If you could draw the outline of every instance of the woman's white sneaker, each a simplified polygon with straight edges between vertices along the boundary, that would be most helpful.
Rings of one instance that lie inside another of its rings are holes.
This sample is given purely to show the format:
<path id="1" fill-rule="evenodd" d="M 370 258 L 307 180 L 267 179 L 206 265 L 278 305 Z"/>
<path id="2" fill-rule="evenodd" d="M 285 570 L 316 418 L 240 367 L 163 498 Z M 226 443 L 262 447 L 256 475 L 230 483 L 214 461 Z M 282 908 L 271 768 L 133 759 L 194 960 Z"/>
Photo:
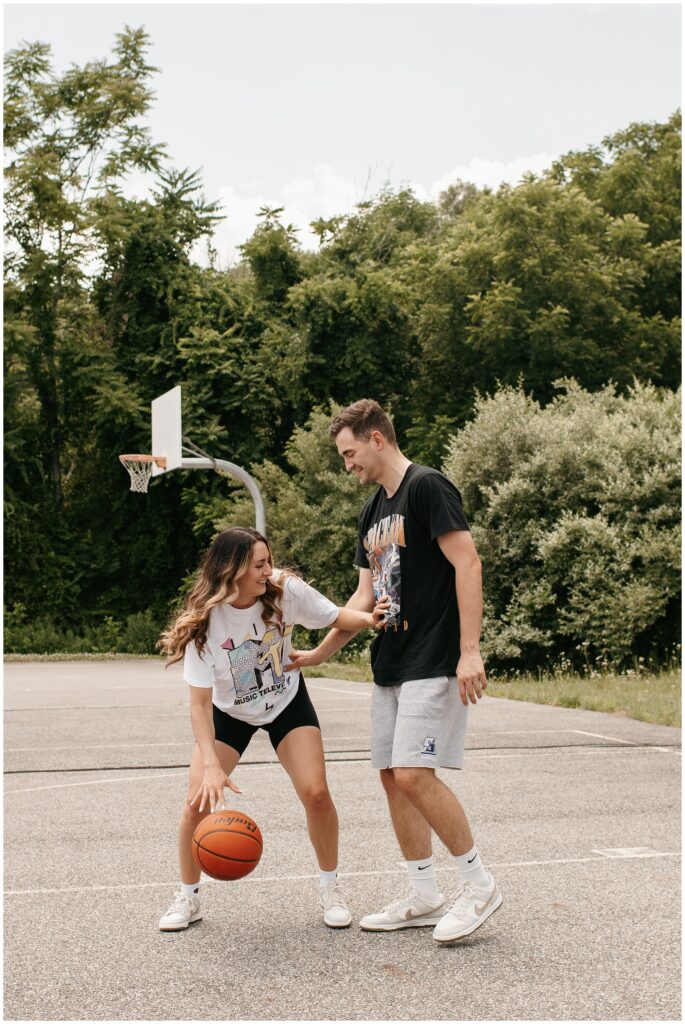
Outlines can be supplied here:
<path id="1" fill-rule="evenodd" d="M 174 901 L 159 921 L 159 929 L 163 931 L 174 931 L 186 929 L 189 924 L 202 918 L 199 897 L 188 897 L 180 890 L 175 894 Z"/>
<path id="2" fill-rule="evenodd" d="M 332 881 L 320 889 L 320 902 L 324 912 L 324 923 L 330 928 L 342 928 L 347 927 L 351 924 L 352 916 L 347 906 L 338 881 Z"/>
<path id="3" fill-rule="evenodd" d="M 433 925 L 440 920 L 445 911 L 445 904 L 444 897 L 440 895 L 437 903 L 431 903 L 411 892 L 410 894 L 395 901 L 379 912 L 367 915 L 360 920 L 360 926 L 363 930 L 378 931 L 389 931 L 412 927 L 421 927 Z"/>
<path id="4" fill-rule="evenodd" d="M 502 895 L 492 874 L 488 888 L 478 888 L 468 881 L 462 884 L 452 904 L 434 929 L 433 938 L 440 943 L 451 943 L 469 935 L 482 925 L 502 904 Z"/>

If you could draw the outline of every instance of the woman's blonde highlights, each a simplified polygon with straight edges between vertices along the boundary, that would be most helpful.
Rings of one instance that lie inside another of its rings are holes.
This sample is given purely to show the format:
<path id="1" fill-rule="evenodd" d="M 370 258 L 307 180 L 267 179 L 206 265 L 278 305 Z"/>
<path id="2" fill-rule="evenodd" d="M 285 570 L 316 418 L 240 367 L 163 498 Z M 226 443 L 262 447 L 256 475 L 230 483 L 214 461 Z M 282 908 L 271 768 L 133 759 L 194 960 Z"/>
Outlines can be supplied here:
<path id="1" fill-rule="evenodd" d="M 185 606 L 170 627 L 161 634 L 158 646 L 168 656 L 167 667 L 182 659 L 190 641 L 194 641 L 200 654 L 206 643 L 211 609 L 223 603 L 231 604 L 238 594 L 238 582 L 247 571 L 251 562 L 255 544 L 261 541 L 267 546 L 270 560 L 273 565 L 270 547 L 266 538 L 255 530 L 244 527 L 235 527 L 220 533 L 209 548 L 202 562 L 195 582 L 186 600 Z M 283 584 L 267 578 L 265 594 L 261 596 L 263 620 L 265 624 L 282 625 L 281 605 L 283 593 Z"/>

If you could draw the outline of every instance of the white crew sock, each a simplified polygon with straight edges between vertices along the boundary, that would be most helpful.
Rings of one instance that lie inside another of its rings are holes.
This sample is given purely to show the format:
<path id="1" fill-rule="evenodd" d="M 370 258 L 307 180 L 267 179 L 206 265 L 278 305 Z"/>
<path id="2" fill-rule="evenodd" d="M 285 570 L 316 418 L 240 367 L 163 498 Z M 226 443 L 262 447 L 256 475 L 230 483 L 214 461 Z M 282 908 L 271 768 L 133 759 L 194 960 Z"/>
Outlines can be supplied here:
<path id="1" fill-rule="evenodd" d="M 327 887 L 329 883 L 335 883 L 337 879 L 337 867 L 336 869 L 329 871 L 320 870 L 320 886 L 322 889 Z"/>
<path id="2" fill-rule="evenodd" d="M 488 888 L 490 884 L 490 876 L 483 866 L 479 853 L 475 845 L 465 854 L 457 856 L 453 854 L 452 858 L 459 870 L 461 880 L 470 882 L 479 888 Z"/>
<path id="3" fill-rule="evenodd" d="M 405 860 L 408 872 L 410 884 L 415 894 L 430 903 L 437 903 L 440 897 L 432 857 L 420 860 Z"/>
<path id="4" fill-rule="evenodd" d="M 184 895 L 189 898 L 197 898 L 199 893 L 200 881 L 192 884 L 181 883 L 181 889 Z"/>

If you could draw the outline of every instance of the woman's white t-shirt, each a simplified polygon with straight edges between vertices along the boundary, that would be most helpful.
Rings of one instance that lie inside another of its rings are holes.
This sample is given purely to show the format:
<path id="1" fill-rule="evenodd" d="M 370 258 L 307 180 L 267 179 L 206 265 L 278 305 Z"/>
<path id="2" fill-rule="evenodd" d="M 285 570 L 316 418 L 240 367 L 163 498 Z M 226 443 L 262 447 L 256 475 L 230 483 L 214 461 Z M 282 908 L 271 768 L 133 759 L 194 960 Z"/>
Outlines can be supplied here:
<path id="1" fill-rule="evenodd" d="M 263 605 L 260 599 L 247 609 L 237 609 L 226 603 L 211 609 L 206 643 L 201 655 L 192 640 L 185 649 L 183 678 L 190 686 L 213 687 L 213 703 L 221 710 L 240 720 L 256 725 L 266 725 L 278 716 L 296 695 L 300 673 L 298 668 L 285 673 L 283 667 L 290 659 L 292 629 L 296 624 L 312 629 L 329 627 L 338 616 L 338 607 L 298 577 L 285 576 L 282 606 L 283 621 L 281 625 L 266 625 L 262 618 Z"/>

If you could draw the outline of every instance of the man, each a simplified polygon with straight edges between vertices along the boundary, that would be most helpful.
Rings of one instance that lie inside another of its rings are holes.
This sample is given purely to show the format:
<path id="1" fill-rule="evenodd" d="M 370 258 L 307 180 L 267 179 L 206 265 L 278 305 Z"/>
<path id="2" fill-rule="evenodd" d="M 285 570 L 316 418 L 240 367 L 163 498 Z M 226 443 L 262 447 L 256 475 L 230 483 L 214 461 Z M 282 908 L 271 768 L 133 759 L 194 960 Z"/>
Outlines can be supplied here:
<path id="1" fill-rule="evenodd" d="M 368 612 L 382 594 L 390 600 L 384 628 L 373 643 L 372 765 L 379 769 L 394 829 L 408 869 L 412 893 L 360 921 L 363 930 L 382 931 L 432 925 L 435 940 L 449 944 L 474 932 L 499 908 L 503 899 L 495 879 L 483 866 L 463 808 L 451 790 L 435 774 L 438 767 L 461 768 L 469 703 L 476 704 L 487 684 L 479 646 L 482 611 L 481 566 L 456 488 L 438 471 L 409 462 L 398 447 L 392 422 L 375 400 L 363 399 L 342 410 L 329 427 L 347 471 L 355 474 L 363 485 L 375 480 L 380 488 L 366 501 L 359 518 L 359 537 L 355 561 L 360 570 L 358 588 L 346 605 Z M 431 831 L 435 832 L 449 850 L 459 871 L 459 889 L 449 905 L 438 890 L 432 858 Z M 304 667 L 325 661 L 356 634 L 333 628 L 313 652 L 293 652 L 290 665 Z"/>

